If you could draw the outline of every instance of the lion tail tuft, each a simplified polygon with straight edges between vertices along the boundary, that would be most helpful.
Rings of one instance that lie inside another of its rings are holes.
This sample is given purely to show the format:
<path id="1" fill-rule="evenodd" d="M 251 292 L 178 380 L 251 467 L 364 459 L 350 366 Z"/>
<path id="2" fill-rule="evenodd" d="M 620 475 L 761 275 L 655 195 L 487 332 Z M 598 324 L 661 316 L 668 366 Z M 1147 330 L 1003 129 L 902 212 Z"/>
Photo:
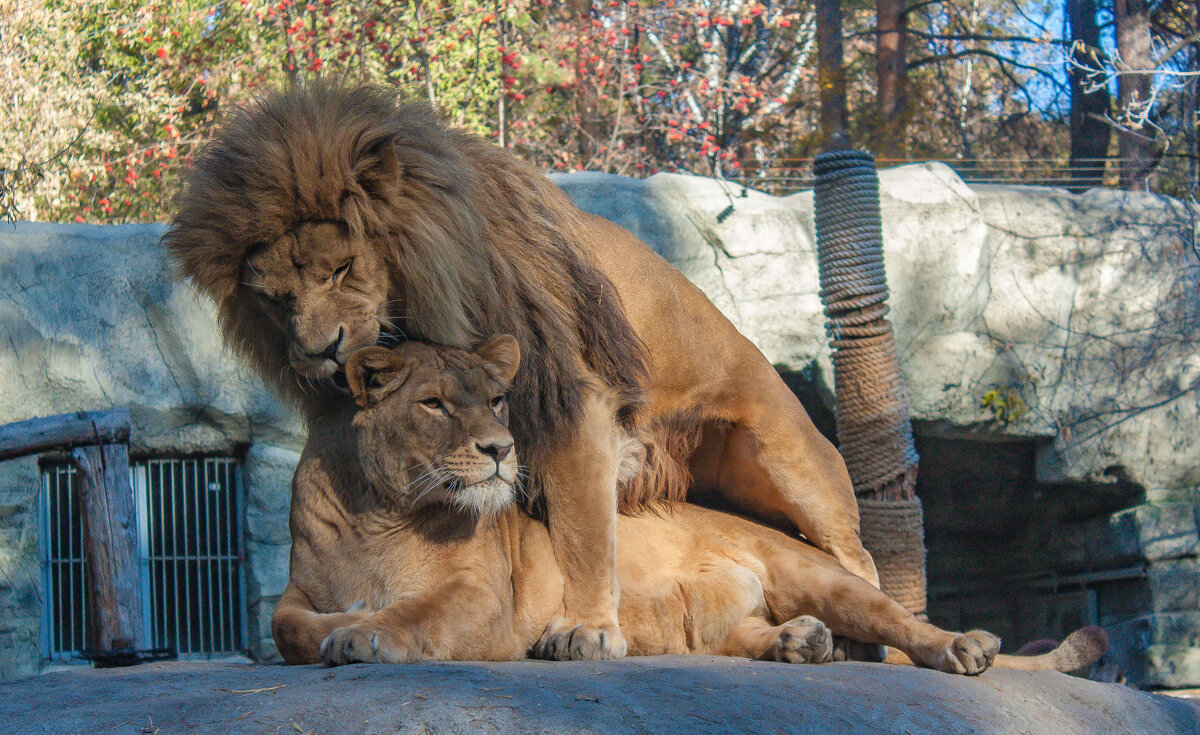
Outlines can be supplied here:
<path id="1" fill-rule="evenodd" d="M 1020 670 L 1054 670 L 1062 672 L 1075 671 L 1089 666 L 1099 659 L 1108 649 L 1108 638 L 1104 629 L 1098 626 L 1086 626 L 1071 633 L 1056 647 L 1046 653 L 1028 656 L 1018 655 L 998 655 L 993 663 L 993 667 Z"/>

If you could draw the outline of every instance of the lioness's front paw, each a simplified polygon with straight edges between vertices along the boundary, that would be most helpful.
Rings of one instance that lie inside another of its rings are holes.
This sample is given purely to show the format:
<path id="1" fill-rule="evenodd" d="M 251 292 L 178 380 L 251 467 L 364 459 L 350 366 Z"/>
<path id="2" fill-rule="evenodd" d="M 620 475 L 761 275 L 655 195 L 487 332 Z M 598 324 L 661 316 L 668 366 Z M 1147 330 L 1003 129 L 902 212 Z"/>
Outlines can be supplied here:
<path id="1" fill-rule="evenodd" d="M 616 626 L 607 626 L 597 627 L 572 623 L 564 619 L 558 619 L 549 625 L 531 651 L 531 657 L 552 660 L 594 660 L 617 659 L 625 656 L 627 648 L 625 639 Z"/>
<path id="2" fill-rule="evenodd" d="M 764 659 L 790 663 L 823 663 L 831 660 L 833 648 L 833 637 L 827 626 L 815 617 L 809 616 L 800 616 L 784 624 L 775 640 L 764 656 Z"/>
<path id="3" fill-rule="evenodd" d="M 980 674 L 990 667 L 1000 648 L 1000 639 L 992 634 L 981 630 L 974 630 L 966 633 L 956 634 L 948 646 L 941 652 L 940 661 L 935 662 L 932 667 L 945 672 L 970 675 Z"/>
<path id="4" fill-rule="evenodd" d="M 318 653 L 326 665 L 332 666 L 353 663 L 408 663 L 421 658 L 416 646 L 409 640 L 395 631 L 384 630 L 365 623 L 335 628 L 320 644 Z"/>

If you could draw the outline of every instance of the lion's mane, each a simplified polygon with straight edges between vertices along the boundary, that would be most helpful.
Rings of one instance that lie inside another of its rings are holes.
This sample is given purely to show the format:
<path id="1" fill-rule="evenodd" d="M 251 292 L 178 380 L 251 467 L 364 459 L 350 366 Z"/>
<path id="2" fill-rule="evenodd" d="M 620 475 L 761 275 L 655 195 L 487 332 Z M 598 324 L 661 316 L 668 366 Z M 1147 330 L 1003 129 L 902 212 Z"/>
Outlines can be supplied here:
<path id="1" fill-rule="evenodd" d="M 616 392 L 621 420 L 631 426 L 642 401 L 647 369 L 645 349 L 628 321 L 615 288 L 586 255 L 587 226 L 565 194 L 526 163 L 474 135 L 445 126 L 425 104 L 399 100 L 393 89 L 317 81 L 288 87 L 232 112 L 187 174 L 165 242 L 187 278 L 216 302 L 224 338 L 253 365 L 262 377 L 310 414 L 330 399 L 328 391 L 312 391 L 293 371 L 286 358 L 287 337 L 264 313 L 240 275 L 248 254 L 306 221 L 341 221 L 380 253 L 389 270 L 391 298 L 403 297 L 405 310 L 399 327 L 404 336 L 469 348 L 490 334 L 512 333 L 529 359 L 512 389 L 513 431 L 525 456 L 535 468 L 557 440 L 575 431 L 588 369 Z M 395 158 L 381 154 L 391 145 Z"/>

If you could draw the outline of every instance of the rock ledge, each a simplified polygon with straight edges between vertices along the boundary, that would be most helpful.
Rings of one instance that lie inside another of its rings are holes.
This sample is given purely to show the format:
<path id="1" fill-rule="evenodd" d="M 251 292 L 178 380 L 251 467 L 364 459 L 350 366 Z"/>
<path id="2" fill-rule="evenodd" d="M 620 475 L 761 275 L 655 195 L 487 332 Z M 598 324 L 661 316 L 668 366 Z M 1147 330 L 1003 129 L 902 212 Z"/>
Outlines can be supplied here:
<path id="1" fill-rule="evenodd" d="M 973 679 L 924 670 L 871 664 L 782 665 L 716 657 L 643 657 L 619 662 L 555 664 L 538 662 L 421 664 L 406 666 L 357 665 L 333 669 L 252 664 L 176 662 L 121 669 L 63 671 L 0 685 L 0 724 L 6 733 L 116 732 L 301 733 L 620 733 L 771 732 L 876 733 L 1047 733 L 1158 733 L 1165 735 L 1200 732 L 1200 707 L 1189 702 L 1047 672 L 992 671 Z"/>

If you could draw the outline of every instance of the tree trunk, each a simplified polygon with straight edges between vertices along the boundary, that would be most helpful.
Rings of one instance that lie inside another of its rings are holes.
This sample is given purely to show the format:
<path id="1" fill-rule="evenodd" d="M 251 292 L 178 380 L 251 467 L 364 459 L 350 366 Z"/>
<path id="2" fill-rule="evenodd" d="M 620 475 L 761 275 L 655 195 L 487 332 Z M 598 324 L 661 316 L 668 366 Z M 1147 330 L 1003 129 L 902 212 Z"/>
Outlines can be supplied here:
<path id="1" fill-rule="evenodd" d="M 112 409 L 106 411 L 80 412 L 35 419 L 0 426 L 0 460 L 72 447 L 71 457 L 78 474 L 81 512 L 84 528 L 83 541 L 89 603 L 88 616 L 90 626 L 88 646 L 99 653 L 118 652 L 116 656 L 97 656 L 96 665 L 125 665 L 139 662 L 134 649 L 142 643 L 142 615 L 138 561 L 136 513 L 130 485 L 127 442 L 130 434 L 130 415 L 127 409 Z"/>
<path id="2" fill-rule="evenodd" d="M 820 127 L 822 139 L 822 151 L 843 150 L 849 147 L 846 101 L 846 80 L 843 62 L 842 27 L 840 0 L 816 0 L 816 31 L 818 51 L 818 74 L 820 109 Z"/>
<path id="3" fill-rule="evenodd" d="M 1118 79 L 1118 115 L 1127 115 L 1146 103 L 1150 96 L 1152 67 L 1150 15 L 1147 0 L 1114 0 L 1113 4 L 1117 30 L 1117 48 L 1125 66 L 1145 73 L 1122 74 Z M 1146 126 L 1136 129 L 1127 125 L 1117 132 L 1121 159 L 1120 184 L 1122 188 L 1145 190 L 1154 188 L 1157 183 L 1153 170 L 1157 162 L 1157 150 L 1153 130 Z"/>
<path id="4" fill-rule="evenodd" d="M 574 96 L 575 115 L 578 121 L 579 132 L 577 143 L 577 149 L 580 163 L 586 166 L 596 153 L 596 141 L 601 139 L 597 126 L 598 104 L 597 81 L 592 74 L 585 71 L 590 62 L 588 58 L 591 54 L 590 46 L 583 43 L 583 39 L 592 36 L 592 0 L 571 0 L 566 6 L 572 17 L 578 43 L 576 54 L 576 92 Z"/>
<path id="5" fill-rule="evenodd" d="M 85 529 L 84 540 L 87 579 L 90 591 L 91 648 L 107 652 L 138 648 L 141 643 L 142 613 L 140 601 L 140 578 L 138 563 L 136 515 L 130 483 L 127 446 L 123 444 L 102 444 L 74 448 L 71 459 L 78 472 L 81 507 Z"/>
<path id="6" fill-rule="evenodd" d="M 907 96 L 906 27 L 905 0 L 877 0 L 877 43 L 876 66 L 877 88 L 877 114 L 876 137 L 874 144 L 877 154 L 885 157 L 902 158 L 907 150 L 906 130 L 908 113 Z"/>
<path id="7" fill-rule="evenodd" d="M 1108 114 L 1111 101 L 1107 87 L 1103 86 L 1089 94 L 1084 92 L 1086 72 L 1076 67 L 1069 70 L 1071 99 L 1070 122 L 1070 167 L 1073 191 L 1081 191 L 1102 185 L 1111 137 L 1111 127 L 1103 118 Z M 1066 0 L 1066 10 L 1071 30 L 1071 39 L 1075 44 L 1073 55 L 1077 63 L 1093 69 L 1099 66 L 1100 42 L 1097 18 L 1096 0 Z"/>

